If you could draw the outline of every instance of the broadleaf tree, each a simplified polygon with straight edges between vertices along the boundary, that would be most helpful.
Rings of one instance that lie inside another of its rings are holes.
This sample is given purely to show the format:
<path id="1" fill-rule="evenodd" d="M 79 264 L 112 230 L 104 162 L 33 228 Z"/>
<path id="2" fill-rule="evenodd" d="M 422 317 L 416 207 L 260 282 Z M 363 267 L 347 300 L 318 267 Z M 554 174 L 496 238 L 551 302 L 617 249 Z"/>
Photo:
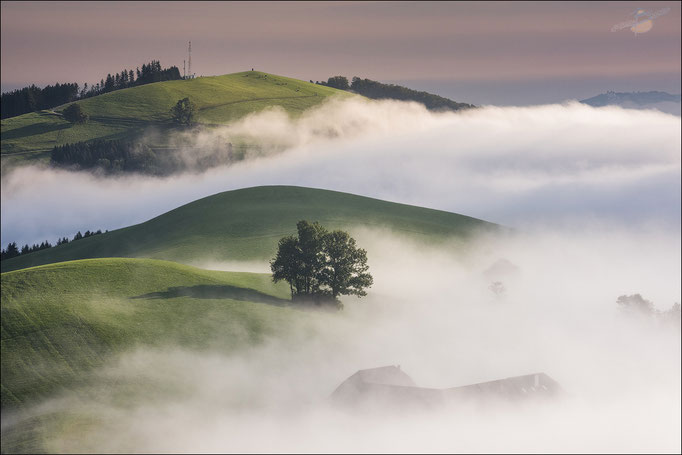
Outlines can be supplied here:
<path id="1" fill-rule="evenodd" d="M 324 248 L 324 265 L 321 277 L 321 281 L 330 288 L 331 295 L 335 299 L 340 295 L 355 295 L 359 297 L 367 295 L 365 289 L 373 284 L 373 279 L 368 270 L 366 251 L 356 247 L 356 241 L 346 232 L 337 230 L 326 234 L 323 238 Z"/>
<path id="2" fill-rule="evenodd" d="M 175 122 L 180 124 L 189 126 L 193 124 L 196 109 L 196 105 L 187 97 L 178 101 L 171 109 L 172 118 Z"/>
<path id="3" fill-rule="evenodd" d="M 367 295 L 365 289 L 373 284 L 373 279 L 369 272 L 366 250 L 357 247 L 356 242 L 347 232 L 338 230 L 329 232 L 316 222 L 312 223 L 304 220 L 297 222 L 298 236 L 288 236 L 280 239 L 276 256 L 270 263 L 274 282 L 283 281 L 289 282 L 292 300 L 335 303 L 339 305 L 338 297 L 342 295 L 355 295 L 359 297 Z"/>

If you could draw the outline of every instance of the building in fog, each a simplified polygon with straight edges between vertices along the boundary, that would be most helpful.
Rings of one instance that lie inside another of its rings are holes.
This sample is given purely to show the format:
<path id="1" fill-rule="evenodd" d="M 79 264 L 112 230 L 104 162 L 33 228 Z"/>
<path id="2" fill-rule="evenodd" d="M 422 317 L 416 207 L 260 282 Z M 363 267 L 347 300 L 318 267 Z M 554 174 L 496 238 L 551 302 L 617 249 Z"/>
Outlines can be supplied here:
<path id="1" fill-rule="evenodd" d="M 558 395 L 561 389 L 558 383 L 544 373 L 538 373 L 502 379 L 452 388 L 440 389 L 418 387 L 410 377 L 397 366 L 386 366 L 372 369 L 360 370 L 341 383 L 332 394 L 332 399 L 337 403 L 353 405 L 445 405 L 477 401 L 503 400 L 510 401 L 551 398 Z"/>

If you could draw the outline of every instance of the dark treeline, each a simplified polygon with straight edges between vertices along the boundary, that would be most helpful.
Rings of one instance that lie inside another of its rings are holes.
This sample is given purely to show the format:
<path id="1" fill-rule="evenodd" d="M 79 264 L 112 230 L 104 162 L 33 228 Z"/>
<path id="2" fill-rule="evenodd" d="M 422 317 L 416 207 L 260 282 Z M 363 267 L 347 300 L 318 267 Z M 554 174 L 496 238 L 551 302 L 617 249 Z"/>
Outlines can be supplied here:
<path id="1" fill-rule="evenodd" d="M 58 83 L 53 86 L 49 85 L 41 89 L 34 85 L 15 90 L 1 95 L 0 104 L 1 118 L 6 118 L 24 114 L 38 110 L 47 109 L 79 99 L 79 87 L 77 83 L 70 83 L 60 84 Z"/>
<path id="2" fill-rule="evenodd" d="M 158 161 L 155 153 L 145 144 L 135 144 L 118 140 L 106 140 L 99 139 L 89 142 L 81 142 L 54 147 L 51 153 L 51 164 L 60 167 L 75 167 L 79 169 L 88 169 L 99 168 L 106 172 L 131 171 L 145 171 L 150 172 Z"/>
<path id="3" fill-rule="evenodd" d="M 402 86 L 391 84 L 386 84 L 368 79 L 362 79 L 354 76 L 350 84 L 345 76 L 335 76 L 329 78 L 327 82 L 316 82 L 317 84 L 354 92 L 372 99 L 392 99 L 408 101 L 415 101 L 420 103 L 430 110 L 457 110 L 476 107 L 474 105 L 456 102 L 447 98 L 423 91 L 418 91 Z"/>
<path id="4" fill-rule="evenodd" d="M 27 244 L 19 249 L 16 242 L 10 242 L 6 249 L 0 250 L 0 260 L 10 259 L 22 255 L 49 248 L 53 246 L 49 241 L 44 241 L 44 242 L 30 246 Z M 87 230 L 83 235 L 80 231 L 76 233 L 71 241 L 75 241 L 95 235 L 102 234 L 102 230 L 92 231 Z M 57 240 L 56 245 L 62 245 L 70 242 L 67 236 Z"/>
<path id="5" fill-rule="evenodd" d="M 185 170 L 192 170 L 201 171 L 217 165 L 241 159 L 242 155 L 237 149 L 233 154 L 233 148 L 231 143 L 227 143 L 221 148 L 199 156 L 193 156 L 191 160 L 187 159 L 178 150 L 170 148 L 152 148 L 144 142 L 128 142 L 120 140 L 106 140 L 99 139 L 89 142 L 81 142 L 54 147 L 51 152 L 51 165 L 58 167 L 75 168 L 81 170 L 90 170 L 103 172 L 108 174 L 124 172 L 135 172 L 156 175 L 166 175 Z"/>
<path id="6" fill-rule="evenodd" d="M 172 80 L 178 80 L 182 78 L 178 68 L 174 65 L 164 70 L 158 60 L 153 60 L 148 64 L 143 64 L 141 69 L 138 67 L 135 71 L 124 69 L 119 73 L 113 75 L 109 74 L 93 86 L 88 87 L 87 82 L 81 91 L 80 98 L 86 98 L 121 89 L 157 82 Z"/>
<path id="7" fill-rule="evenodd" d="M 170 80 L 177 80 L 182 78 L 179 70 L 175 65 L 164 69 L 158 60 L 153 60 L 147 64 L 143 64 L 141 69 L 131 70 L 125 69 L 113 75 L 109 74 L 94 85 L 89 86 L 86 82 L 80 90 L 78 83 L 57 84 L 53 86 L 49 85 L 42 89 L 34 85 L 2 94 L 0 101 L 1 118 L 7 118 L 39 110 L 52 108 L 70 102 L 122 89 L 145 84 Z"/>

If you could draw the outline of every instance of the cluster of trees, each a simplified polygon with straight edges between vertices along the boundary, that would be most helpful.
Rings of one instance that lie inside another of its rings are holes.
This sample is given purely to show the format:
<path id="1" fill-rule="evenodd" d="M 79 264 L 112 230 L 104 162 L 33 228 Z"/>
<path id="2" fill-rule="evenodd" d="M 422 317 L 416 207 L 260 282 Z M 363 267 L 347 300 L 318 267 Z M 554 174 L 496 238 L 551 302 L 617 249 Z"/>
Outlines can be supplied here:
<path id="1" fill-rule="evenodd" d="M 34 85 L 4 93 L 0 97 L 0 117 L 3 119 L 24 114 L 38 110 L 47 109 L 63 104 L 77 100 L 79 97 L 79 87 L 77 83 L 70 83 L 58 84 L 46 86 L 42 89 Z"/>
<path id="2" fill-rule="evenodd" d="M 238 147 L 233 148 L 232 143 L 218 144 L 214 147 L 198 153 L 189 154 L 185 153 L 182 146 L 153 148 L 141 139 L 130 141 L 97 139 L 89 142 L 80 142 L 53 147 L 51 153 L 51 165 L 56 167 L 86 170 L 108 174 L 115 174 L 125 172 L 133 172 L 154 175 L 168 175 L 182 171 L 201 171 L 219 165 L 243 159 L 245 152 Z"/>
<path id="3" fill-rule="evenodd" d="M 456 102 L 447 98 L 423 91 L 418 91 L 402 86 L 391 84 L 386 84 L 368 79 L 362 79 L 358 77 L 353 77 L 350 83 L 346 77 L 342 76 L 334 76 L 327 79 L 327 82 L 316 82 L 317 84 L 354 92 L 372 99 L 392 99 L 408 101 L 415 101 L 420 103 L 430 110 L 457 110 L 475 107 L 474 105 Z"/>
<path id="4" fill-rule="evenodd" d="M 617 298 L 616 302 L 618 306 L 624 313 L 635 316 L 639 316 L 647 318 L 656 318 L 664 322 L 669 322 L 679 324 L 681 319 L 681 309 L 679 303 L 674 303 L 669 310 L 663 311 L 656 309 L 653 302 L 643 298 L 640 294 L 634 294 L 632 295 L 622 295 Z"/>
<path id="5" fill-rule="evenodd" d="M 288 236 L 280 239 L 276 256 L 270 263 L 274 282 L 285 280 L 289 285 L 293 301 L 309 303 L 341 305 L 337 298 L 341 295 L 355 295 L 359 297 L 367 295 L 365 289 L 373 284 L 373 279 L 368 270 L 366 251 L 357 247 L 354 239 L 346 232 L 339 230 L 329 232 L 317 222 L 311 223 L 303 219 L 297 223 L 298 236 Z"/>
<path id="6" fill-rule="evenodd" d="M 194 118 L 196 111 L 196 105 L 187 97 L 178 101 L 171 109 L 171 113 L 173 121 L 179 124 L 189 126 L 194 122 Z"/>
<path id="7" fill-rule="evenodd" d="M 85 123 L 89 120 L 89 115 L 83 111 L 81 106 L 77 103 L 73 103 L 63 110 L 62 113 L 65 119 L 70 122 L 80 124 Z"/>
<path id="8" fill-rule="evenodd" d="M 72 83 L 49 85 L 42 89 L 34 85 L 2 94 L 0 100 L 0 109 L 2 119 L 20 115 L 38 110 L 49 109 L 70 102 L 130 87 L 161 81 L 182 79 L 179 69 L 175 66 L 163 68 L 158 60 L 153 60 L 147 64 L 143 64 L 141 70 L 138 66 L 135 71 L 126 69 L 113 75 L 109 74 L 99 82 L 89 87 L 86 82 L 80 90 L 78 83 Z"/>
<path id="9" fill-rule="evenodd" d="M 149 146 L 143 143 L 136 143 L 117 140 L 108 140 L 99 139 L 89 142 L 80 142 L 54 147 L 51 152 L 51 165 L 59 167 L 68 167 L 80 169 L 92 169 L 97 168 L 108 173 L 113 173 L 125 171 L 135 171 L 156 174 L 165 169 L 163 161 Z"/>
<path id="10" fill-rule="evenodd" d="M 53 246 L 49 241 L 45 241 L 38 244 L 34 244 L 30 246 L 26 243 L 20 250 L 15 242 L 10 242 L 6 249 L 0 250 L 0 260 L 11 259 L 11 258 L 41 250 L 50 248 Z M 87 230 L 83 235 L 79 230 L 74 236 L 71 241 L 75 241 L 95 235 L 102 234 L 102 230 L 92 231 Z M 68 237 L 64 237 L 57 240 L 56 246 L 69 243 Z"/>
<path id="11" fill-rule="evenodd" d="M 157 82 L 182 79 L 178 67 L 174 66 L 164 69 L 158 60 L 152 60 L 150 63 L 142 65 L 141 70 L 138 66 L 135 71 L 124 69 L 119 73 L 113 75 L 109 74 L 94 85 L 89 87 L 86 82 L 80 96 L 82 98 L 86 98 L 126 88 Z"/>

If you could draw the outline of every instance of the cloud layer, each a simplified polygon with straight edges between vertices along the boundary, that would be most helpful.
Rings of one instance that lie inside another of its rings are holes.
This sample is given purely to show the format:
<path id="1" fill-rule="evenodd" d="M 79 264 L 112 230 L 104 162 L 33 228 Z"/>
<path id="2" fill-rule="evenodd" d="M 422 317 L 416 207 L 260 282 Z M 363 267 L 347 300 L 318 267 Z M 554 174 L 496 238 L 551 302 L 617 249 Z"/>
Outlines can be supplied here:
<path id="1" fill-rule="evenodd" d="M 615 107 L 597 108 L 576 104 L 524 107 L 488 107 L 460 113 L 430 113 L 417 104 L 390 101 L 372 102 L 351 100 L 328 103 L 297 119 L 290 119 L 283 111 L 270 110 L 249 117 L 232 126 L 183 139 L 191 143 L 186 152 L 200 155 L 203 150 L 237 137 L 258 141 L 271 153 L 230 166 L 212 169 L 206 173 L 159 178 L 135 176 L 101 178 L 86 174 L 37 167 L 21 168 L 2 177 L 2 244 L 51 240 L 86 229 L 113 229 L 143 221 L 195 199 L 231 189 L 268 184 L 286 184 L 331 189 L 456 212 L 514 226 L 524 226 L 570 220 L 581 223 L 598 218 L 627 224 L 664 223 L 680 226 L 680 118 L 654 111 L 627 110 Z"/>
<path id="2" fill-rule="evenodd" d="M 363 452 L 367 451 L 504 452 L 635 452 L 680 451 L 680 326 L 622 314 L 615 303 L 617 295 L 639 292 L 665 311 L 680 294 L 680 239 L 662 232 L 634 233 L 624 228 L 603 232 L 539 231 L 500 239 L 480 238 L 468 254 L 454 256 L 441 248 L 424 248 L 386 231 L 359 230 L 358 243 L 366 248 L 375 283 L 366 299 L 347 298 L 342 313 L 321 313 L 293 331 L 290 338 L 266 339 L 262 344 L 230 354 L 214 350 L 194 351 L 167 345 L 129 350 L 95 372 L 93 386 L 60 396 L 33 409 L 32 413 L 65 412 L 91 423 L 74 432 L 62 428 L 46 437 L 49 451 L 90 452 Z M 398 363 L 420 386 L 442 388 L 543 371 L 558 381 L 566 393 L 561 400 L 542 404 L 493 405 L 489 407 L 358 412 L 331 407 L 328 397 L 341 382 L 357 370 Z M 489 291 L 491 277 L 483 273 L 502 257 L 514 265 L 519 272 L 493 278 L 502 280 L 507 291 L 501 297 Z M 207 337 L 222 337 L 226 333 L 205 333 Z"/>
<path id="3" fill-rule="evenodd" d="M 448 210 L 520 227 L 516 236 L 479 239 L 457 257 L 447 248 L 427 249 L 389 232 L 356 229 L 358 244 L 366 249 L 376 284 L 364 301 L 347 300 L 344 313 L 319 315 L 310 331 L 300 331 L 290 340 L 270 340 L 236 354 L 188 351 L 171 345 L 127 351 L 94 373 L 93 389 L 55 397 L 31 410 L 36 414 L 66 411 L 95 424 L 76 434 L 59 430 L 47 439 L 49 451 L 206 451 L 448 451 L 646 451 L 680 451 L 680 325 L 663 325 L 656 319 L 628 318 L 616 310 L 618 295 L 640 293 L 664 311 L 680 298 L 680 118 L 658 112 L 592 107 L 574 104 L 511 108 L 490 107 L 457 113 L 430 113 L 414 103 L 350 101 L 329 103 L 294 120 L 277 110 L 256 114 L 232 126 L 185 138 L 193 143 L 186 151 L 205 150 L 238 136 L 261 142 L 265 154 L 207 172 L 162 178 L 134 176 L 108 178 L 35 167 L 16 170 L 2 179 L 2 241 L 29 242 L 94 228 L 110 229 L 140 222 L 195 199 L 226 190 L 264 184 L 288 184 L 331 189 Z M 339 383 L 359 369 L 399 363 L 420 386 L 441 388 L 543 371 L 557 380 L 568 393 L 562 401 L 546 406 L 360 415 L 331 408 L 326 399 Z M 500 297 L 489 290 L 493 278 L 484 272 L 502 258 L 518 267 L 519 274 L 500 277 L 506 290 Z M 152 389 L 123 403 L 117 398 L 141 384 Z M 240 268 L 240 264 L 214 264 L 210 267 Z M 266 264 L 241 264 L 252 271 Z"/>

